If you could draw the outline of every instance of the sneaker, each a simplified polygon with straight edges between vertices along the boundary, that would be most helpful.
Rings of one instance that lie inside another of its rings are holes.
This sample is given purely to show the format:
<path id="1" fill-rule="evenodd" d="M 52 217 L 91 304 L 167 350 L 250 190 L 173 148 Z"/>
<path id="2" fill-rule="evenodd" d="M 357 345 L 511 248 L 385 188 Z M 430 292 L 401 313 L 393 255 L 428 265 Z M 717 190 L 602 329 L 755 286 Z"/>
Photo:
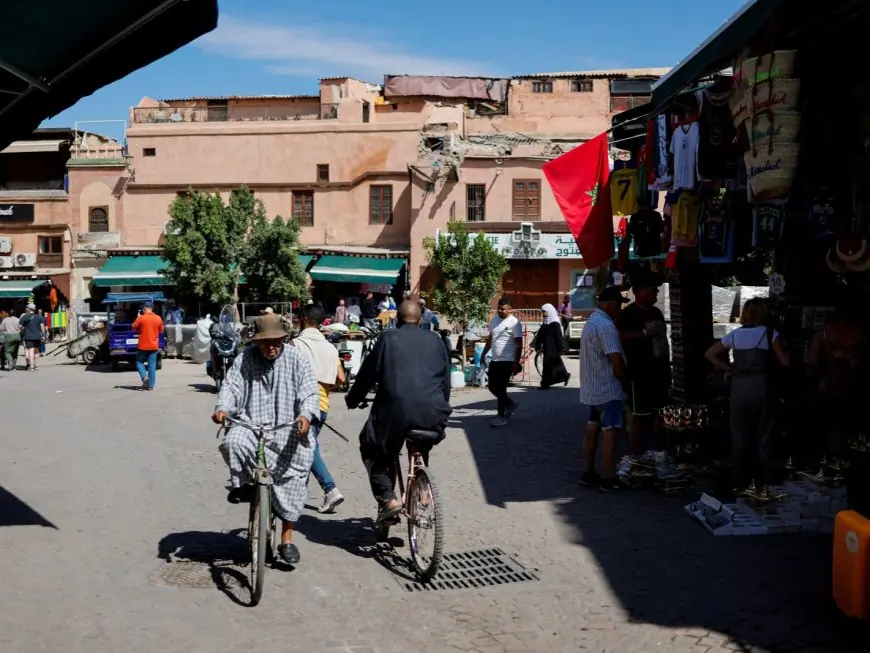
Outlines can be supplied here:
<path id="1" fill-rule="evenodd" d="M 598 474 L 594 472 L 585 472 L 580 478 L 579 484 L 586 487 L 597 487 L 601 484 L 601 479 Z"/>
<path id="2" fill-rule="evenodd" d="M 517 400 L 513 400 L 511 405 L 505 409 L 505 418 L 510 418 L 516 411 L 518 409 L 520 404 Z"/>
<path id="3" fill-rule="evenodd" d="M 150 390 L 150 384 L 148 380 L 143 378 L 142 382 L 141 389 L 145 391 Z"/>
<path id="4" fill-rule="evenodd" d="M 491 424 L 492 427 L 502 427 L 507 425 L 508 424 L 508 420 L 504 417 L 498 417 L 492 421 Z"/>
<path id="5" fill-rule="evenodd" d="M 328 514 L 333 513 L 336 507 L 344 501 L 344 497 L 337 488 L 333 488 L 332 490 L 325 494 L 323 504 L 318 510 L 319 513 Z"/>
<path id="6" fill-rule="evenodd" d="M 625 488 L 625 487 L 620 481 L 615 478 L 611 478 L 609 479 L 601 479 L 598 485 L 599 490 L 605 493 L 612 493 L 617 492 Z"/>

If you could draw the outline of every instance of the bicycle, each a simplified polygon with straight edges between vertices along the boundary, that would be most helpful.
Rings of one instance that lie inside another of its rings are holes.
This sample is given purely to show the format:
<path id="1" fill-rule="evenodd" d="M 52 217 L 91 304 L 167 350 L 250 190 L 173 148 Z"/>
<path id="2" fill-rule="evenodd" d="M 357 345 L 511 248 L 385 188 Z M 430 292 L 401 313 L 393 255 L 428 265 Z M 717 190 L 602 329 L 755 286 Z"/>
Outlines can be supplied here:
<path id="1" fill-rule="evenodd" d="M 436 431 L 410 430 L 405 438 L 408 457 L 408 470 L 407 481 L 403 483 L 399 453 L 395 456 L 393 486 L 398 482 L 401 494 L 402 512 L 406 519 L 408 528 L 408 540 L 412 563 L 421 582 L 426 583 L 433 579 L 443 559 L 444 519 L 439 490 L 432 473 L 427 464 L 429 449 L 443 439 L 443 434 Z M 387 542 L 391 526 L 400 524 L 400 516 L 377 523 L 378 542 Z M 432 531 L 433 545 L 431 555 L 425 557 L 421 543 L 427 531 Z M 363 402 L 357 408 L 366 408 L 369 403 Z"/>
<path id="2" fill-rule="evenodd" d="M 238 425 L 251 431 L 257 439 L 256 469 L 252 472 L 257 489 L 250 503 L 248 536 L 251 555 L 250 570 L 250 579 L 252 594 L 252 606 L 257 605 L 262 597 L 267 556 L 276 557 L 276 542 L 281 539 L 275 535 L 274 523 L 275 519 L 271 502 L 272 497 L 271 490 L 273 483 L 272 471 L 267 466 L 265 460 L 266 435 L 290 428 L 294 429 L 289 437 L 294 437 L 298 429 L 298 421 L 272 427 L 245 422 L 227 415 L 223 428 L 228 428 L 227 425 Z"/>

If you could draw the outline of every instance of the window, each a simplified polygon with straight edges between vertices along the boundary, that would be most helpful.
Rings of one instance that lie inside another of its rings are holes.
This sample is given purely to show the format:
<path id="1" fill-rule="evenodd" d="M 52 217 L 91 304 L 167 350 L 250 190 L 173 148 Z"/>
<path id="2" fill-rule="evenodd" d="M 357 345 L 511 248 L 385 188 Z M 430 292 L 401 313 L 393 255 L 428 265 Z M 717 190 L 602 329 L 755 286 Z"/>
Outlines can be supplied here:
<path id="1" fill-rule="evenodd" d="M 144 157 L 151 157 L 156 156 L 156 148 L 143 148 L 142 152 Z"/>
<path id="2" fill-rule="evenodd" d="M 610 113 L 620 113 L 640 106 L 646 104 L 651 101 L 651 96 L 611 96 L 610 101 Z"/>
<path id="3" fill-rule="evenodd" d="M 579 79 L 571 81 L 571 92 L 580 92 L 584 93 L 593 91 L 593 81 L 590 79 Z"/>
<path id="4" fill-rule="evenodd" d="M 484 184 L 466 184 L 466 218 L 468 222 L 476 222 L 485 220 L 485 202 L 486 188 Z"/>
<path id="5" fill-rule="evenodd" d="M 532 93 L 552 93 L 553 89 L 553 85 L 552 81 L 532 81 Z"/>
<path id="6" fill-rule="evenodd" d="M 48 236 L 46 237 L 39 237 L 38 242 L 38 254 L 63 254 L 63 240 L 61 236 Z"/>
<path id="7" fill-rule="evenodd" d="M 514 221 L 536 221 L 540 219 L 540 184 L 539 180 L 514 180 L 513 185 L 513 191 L 512 216 Z"/>
<path id="8" fill-rule="evenodd" d="M 362 107 L 362 123 L 370 123 L 370 115 L 371 111 L 370 107 L 370 103 L 364 100 Z"/>
<path id="9" fill-rule="evenodd" d="M 313 199 L 314 195 L 313 191 L 293 191 L 293 216 L 300 226 L 305 227 L 309 227 L 314 226 L 314 214 Z"/>
<path id="10" fill-rule="evenodd" d="M 109 232 L 108 211 L 107 207 L 90 207 L 88 215 L 88 232 Z"/>
<path id="11" fill-rule="evenodd" d="M 392 223 L 392 186 L 387 185 L 381 186 L 374 185 L 370 187 L 370 224 L 376 224 L 387 225 Z"/>
<path id="12" fill-rule="evenodd" d="M 225 121 L 229 120 L 228 102 L 227 100 L 207 100 L 207 121 Z"/>
<path id="13" fill-rule="evenodd" d="M 330 182 L 330 173 L 329 164 L 317 164 L 317 182 Z"/>
<path id="14" fill-rule="evenodd" d="M 177 191 L 176 195 L 180 198 L 189 199 L 190 197 L 190 191 Z"/>

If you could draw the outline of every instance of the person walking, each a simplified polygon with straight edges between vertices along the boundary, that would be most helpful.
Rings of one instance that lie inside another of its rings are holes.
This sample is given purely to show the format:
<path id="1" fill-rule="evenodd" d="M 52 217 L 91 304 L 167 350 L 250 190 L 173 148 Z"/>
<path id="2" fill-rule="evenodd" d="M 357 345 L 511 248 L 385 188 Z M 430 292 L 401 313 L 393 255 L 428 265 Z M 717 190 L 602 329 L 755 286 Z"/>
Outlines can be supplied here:
<path id="1" fill-rule="evenodd" d="M 36 314 L 36 306 L 31 303 L 26 306 L 25 314 L 20 318 L 19 323 L 21 334 L 21 338 L 24 342 L 25 348 L 26 371 L 35 371 L 37 368 L 37 362 L 45 328 L 44 321 Z"/>
<path id="2" fill-rule="evenodd" d="M 335 310 L 333 322 L 337 324 L 347 324 L 349 319 L 349 315 L 347 307 L 345 305 L 345 299 L 339 299 L 339 303 Z"/>
<path id="3" fill-rule="evenodd" d="M 497 314 L 490 323 L 488 336 L 480 360 L 485 360 L 488 352 L 492 349 L 492 357 L 487 370 L 489 391 L 497 398 L 497 417 L 491 424 L 495 427 L 506 426 L 511 415 L 519 406 L 519 402 L 508 397 L 507 390 L 511 377 L 519 371 L 523 345 L 523 332 L 521 323 L 512 313 L 510 301 L 506 296 L 498 301 Z"/>
<path id="4" fill-rule="evenodd" d="M 156 382 L 156 374 L 157 358 L 159 354 L 159 336 L 165 329 L 163 320 L 153 312 L 153 304 L 152 300 L 146 300 L 143 305 L 142 313 L 137 317 L 132 326 L 133 330 L 138 333 L 138 341 L 136 359 L 136 368 L 142 381 L 142 389 L 150 391 L 154 389 Z"/>
<path id="5" fill-rule="evenodd" d="M 531 344 L 531 348 L 543 355 L 543 362 L 540 389 L 544 390 L 559 383 L 563 383 L 567 386 L 570 376 L 560 355 L 567 350 L 568 345 L 563 334 L 558 313 L 553 305 L 548 303 L 543 305 L 541 310 L 544 314 L 544 322 L 537 332 Z"/>
<path id="6" fill-rule="evenodd" d="M 7 371 L 15 371 L 21 342 L 21 333 L 20 329 L 19 318 L 11 314 L 6 314 L 4 311 L 2 320 L 0 323 L 0 334 L 4 347 L 4 366 Z"/>
<path id="7" fill-rule="evenodd" d="M 330 404 L 330 389 L 345 382 L 344 370 L 335 347 L 327 341 L 320 329 L 324 319 L 323 308 L 311 304 L 303 309 L 301 319 L 301 332 L 292 342 L 306 357 L 310 362 L 318 384 L 320 408 L 319 423 L 315 423 L 314 436 L 315 443 L 313 460 L 311 471 L 324 493 L 323 503 L 318 511 L 322 513 L 331 513 L 345 500 L 321 455 L 319 443 L 319 433 L 326 422 Z"/>
<path id="8" fill-rule="evenodd" d="M 616 477 L 616 441 L 624 426 L 625 393 L 623 387 L 626 377 L 626 368 L 622 346 L 615 322 L 619 318 L 625 299 L 617 287 L 607 287 L 599 294 L 596 308 L 585 323 L 580 349 L 580 381 L 581 423 L 585 424 L 583 450 L 585 469 L 580 481 L 581 485 L 598 487 L 602 492 L 613 492 L 623 487 Z M 598 475 L 594 468 L 599 441 L 599 430 L 600 434 L 603 463 L 603 475 Z"/>
<path id="9" fill-rule="evenodd" d="M 562 303 L 559 309 L 559 316 L 563 330 L 564 335 L 566 339 L 569 338 L 570 332 L 570 323 L 573 319 L 572 310 L 570 300 L 570 295 L 565 295 Z"/>
<path id="10" fill-rule="evenodd" d="M 368 291 L 361 304 L 360 314 L 362 319 L 362 325 L 368 328 L 372 329 L 376 328 L 375 322 L 378 314 L 377 311 L 377 303 L 372 292 Z"/>
<path id="11" fill-rule="evenodd" d="M 779 339 L 779 333 L 770 327 L 766 300 L 754 297 L 744 304 L 740 319 L 741 327 L 731 332 L 708 349 L 705 356 L 713 366 L 731 375 L 730 410 L 734 488 L 738 492 L 748 486 L 749 481 L 756 479 L 761 486 L 772 483 L 771 474 L 774 462 L 774 446 L 778 392 L 772 381 L 775 361 L 785 369 L 789 364 L 789 357 Z M 728 360 L 729 350 L 733 356 L 733 365 Z M 751 456 L 751 447 L 756 449 L 757 456 Z"/>

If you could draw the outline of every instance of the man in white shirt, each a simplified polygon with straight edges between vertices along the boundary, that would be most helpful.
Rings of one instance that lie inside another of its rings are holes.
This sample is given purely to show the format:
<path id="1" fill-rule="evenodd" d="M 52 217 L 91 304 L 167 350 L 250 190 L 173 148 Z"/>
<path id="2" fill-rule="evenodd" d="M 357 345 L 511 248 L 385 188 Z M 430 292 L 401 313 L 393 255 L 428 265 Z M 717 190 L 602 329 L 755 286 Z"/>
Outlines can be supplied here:
<path id="1" fill-rule="evenodd" d="M 614 319 L 618 318 L 626 301 L 617 287 L 607 287 L 599 294 L 597 306 L 585 323 L 580 346 L 580 382 L 581 422 L 586 428 L 583 446 L 585 471 L 581 478 L 581 485 L 596 486 L 603 492 L 611 492 L 622 487 L 616 478 L 615 446 L 617 437 L 623 428 L 626 395 L 623 388 L 626 370 L 623 349 Z M 598 445 L 599 429 L 602 442 L 603 473 L 600 477 L 595 470 L 595 461 Z"/>
<path id="2" fill-rule="evenodd" d="M 509 416 L 519 407 L 519 402 L 508 397 L 507 390 L 511 377 L 520 369 L 520 360 L 523 349 L 523 329 L 519 321 L 512 313 L 509 298 L 504 297 L 498 301 L 497 315 L 489 326 L 489 334 L 481 358 L 485 360 L 487 353 L 492 349 L 492 358 L 487 370 L 489 391 L 497 398 L 498 417 L 492 422 L 492 426 L 499 427 L 507 425 Z"/>

